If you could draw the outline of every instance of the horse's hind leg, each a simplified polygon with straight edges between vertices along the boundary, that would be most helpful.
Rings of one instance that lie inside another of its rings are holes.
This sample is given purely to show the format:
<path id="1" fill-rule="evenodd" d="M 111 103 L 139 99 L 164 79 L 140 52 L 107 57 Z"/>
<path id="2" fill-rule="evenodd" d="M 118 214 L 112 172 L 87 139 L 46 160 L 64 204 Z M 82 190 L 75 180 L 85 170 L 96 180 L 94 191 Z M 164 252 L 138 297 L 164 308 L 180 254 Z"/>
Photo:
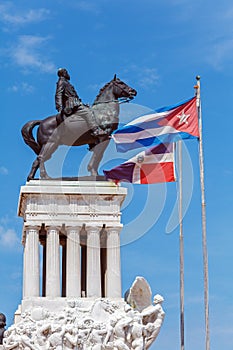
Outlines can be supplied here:
<path id="1" fill-rule="evenodd" d="M 27 181 L 29 181 L 33 179 L 34 179 L 35 174 L 39 167 L 39 163 L 38 156 L 34 162 L 33 162 L 31 170 L 27 178 Z"/>
<path id="2" fill-rule="evenodd" d="M 50 178 L 47 173 L 44 162 L 51 158 L 52 154 L 55 152 L 58 147 L 58 144 L 55 142 L 47 142 L 47 143 L 43 145 L 40 153 L 38 157 L 37 158 L 39 162 L 40 171 L 40 175 L 41 179 L 50 179 Z"/>
<path id="3" fill-rule="evenodd" d="M 87 168 L 89 172 L 90 172 L 92 176 L 97 176 L 98 174 L 98 169 L 100 162 L 102 159 L 105 151 L 110 141 L 108 138 L 107 140 L 103 141 L 95 146 L 92 150 L 93 153 Z"/>

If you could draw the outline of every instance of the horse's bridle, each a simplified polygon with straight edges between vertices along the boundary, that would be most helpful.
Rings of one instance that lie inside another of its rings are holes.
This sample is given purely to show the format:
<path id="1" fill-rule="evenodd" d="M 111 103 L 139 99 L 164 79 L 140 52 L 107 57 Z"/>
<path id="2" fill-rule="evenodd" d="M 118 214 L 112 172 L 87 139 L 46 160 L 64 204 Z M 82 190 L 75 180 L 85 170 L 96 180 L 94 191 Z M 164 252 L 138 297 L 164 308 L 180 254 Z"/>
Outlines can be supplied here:
<path id="1" fill-rule="evenodd" d="M 117 84 L 113 79 L 112 81 L 113 85 L 120 89 L 122 92 L 126 92 L 127 94 L 127 90 L 122 87 L 118 85 Z M 126 102 L 128 102 L 132 99 L 134 98 L 132 97 L 133 98 L 127 97 L 125 98 L 123 98 L 123 102 L 121 103 Z"/>
<path id="2" fill-rule="evenodd" d="M 105 101 L 96 102 L 92 105 L 103 104 L 111 103 L 113 102 L 121 104 L 123 103 L 127 103 L 131 101 L 134 97 L 121 97 L 123 98 L 119 98 L 119 100 L 117 99 L 115 100 Z M 126 89 L 123 88 L 116 84 L 116 83 L 113 79 L 112 81 L 113 85 L 120 89 L 121 91 L 126 92 L 127 92 Z"/>
<path id="3" fill-rule="evenodd" d="M 116 103 L 120 104 L 124 103 L 128 103 L 128 102 L 132 101 L 132 98 L 120 98 L 120 102 L 119 100 L 113 100 L 98 102 L 93 103 L 93 107 L 95 105 L 102 104 L 106 104 L 115 102 Z"/>

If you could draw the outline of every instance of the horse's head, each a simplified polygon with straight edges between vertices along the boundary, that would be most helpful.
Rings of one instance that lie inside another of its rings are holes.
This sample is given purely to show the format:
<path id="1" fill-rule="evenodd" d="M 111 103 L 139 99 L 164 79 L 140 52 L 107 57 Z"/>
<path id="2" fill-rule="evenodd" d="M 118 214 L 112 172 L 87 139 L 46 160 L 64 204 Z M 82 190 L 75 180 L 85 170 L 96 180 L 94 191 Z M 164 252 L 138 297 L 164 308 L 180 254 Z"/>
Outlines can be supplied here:
<path id="1" fill-rule="evenodd" d="M 117 79 L 116 75 L 115 73 L 113 80 L 112 78 L 111 84 L 113 87 L 113 92 L 116 99 L 124 97 L 127 98 L 132 99 L 137 95 L 137 91 L 118 78 Z"/>

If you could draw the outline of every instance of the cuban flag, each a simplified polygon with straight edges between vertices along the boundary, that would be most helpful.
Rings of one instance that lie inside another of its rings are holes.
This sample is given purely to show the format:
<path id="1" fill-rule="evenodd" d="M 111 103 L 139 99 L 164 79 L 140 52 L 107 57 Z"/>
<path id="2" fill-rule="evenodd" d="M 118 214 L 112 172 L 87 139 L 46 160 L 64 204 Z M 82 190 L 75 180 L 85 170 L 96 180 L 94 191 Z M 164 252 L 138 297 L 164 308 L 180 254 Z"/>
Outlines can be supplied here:
<path id="1" fill-rule="evenodd" d="M 112 135 L 112 137 L 116 143 L 117 151 L 122 152 L 126 152 L 130 150 L 142 147 L 149 147 L 163 143 L 168 143 L 175 142 L 182 139 L 190 139 L 199 137 L 198 114 L 196 104 L 196 97 L 194 97 L 179 104 L 158 109 L 154 113 L 142 116 L 134 120 L 115 131 Z"/>
<path id="2" fill-rule="evenodd" d="M 116 183 L 121 182 L 129 182 L 135 184 L 150 184 L 166 182 L 171 182 L 176 181 L 175 177 L 174 156 L 174 143 L 168 144 L 162 144 L 155 146 L 140 153 L 135 156 L 129 160 L 118 166 L 110 170 L 104 170 L 104 173 L 107 180 L 111 180 Z"/>

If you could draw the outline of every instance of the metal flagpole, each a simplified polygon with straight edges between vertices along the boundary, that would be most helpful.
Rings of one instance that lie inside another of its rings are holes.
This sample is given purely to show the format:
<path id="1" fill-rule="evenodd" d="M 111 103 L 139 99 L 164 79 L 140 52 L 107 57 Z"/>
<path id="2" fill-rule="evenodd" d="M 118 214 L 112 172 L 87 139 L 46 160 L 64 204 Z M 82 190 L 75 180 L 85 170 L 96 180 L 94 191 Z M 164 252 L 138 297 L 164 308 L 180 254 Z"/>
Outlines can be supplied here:
<path id="1" fill-rule="evenodd" d="M 184 254 L 183 233 L 183 183 L 182 162 L 182 141 L 178 141 L 178 154 L 179 176 L 179 241 L 180 263 L 180 350 L 184 350 Z"/>
<path id="2" fill-rule="evenodd" d="M 202 116 L 201 111 L 200 88 L 200 76 L 197 76 L 197 85 L 195 86 L 196 90 L 197 101 L 197 105 L 199 121 L 199 152 L 200 174 L 201 195 L 202 211 L 202 244 L 203 254 L 204 276 L 204 292 L 205 314 L 205 335 L 206 339 L 205 340 L 206 350 L 210 350 L 210 345 L 209 322 L 209 294 L 208 261 L 207 245 L 206 230 L 206 208 L 205 195 L 204 172 L 204 161 L 203 150 L 202 127 Z"/>

